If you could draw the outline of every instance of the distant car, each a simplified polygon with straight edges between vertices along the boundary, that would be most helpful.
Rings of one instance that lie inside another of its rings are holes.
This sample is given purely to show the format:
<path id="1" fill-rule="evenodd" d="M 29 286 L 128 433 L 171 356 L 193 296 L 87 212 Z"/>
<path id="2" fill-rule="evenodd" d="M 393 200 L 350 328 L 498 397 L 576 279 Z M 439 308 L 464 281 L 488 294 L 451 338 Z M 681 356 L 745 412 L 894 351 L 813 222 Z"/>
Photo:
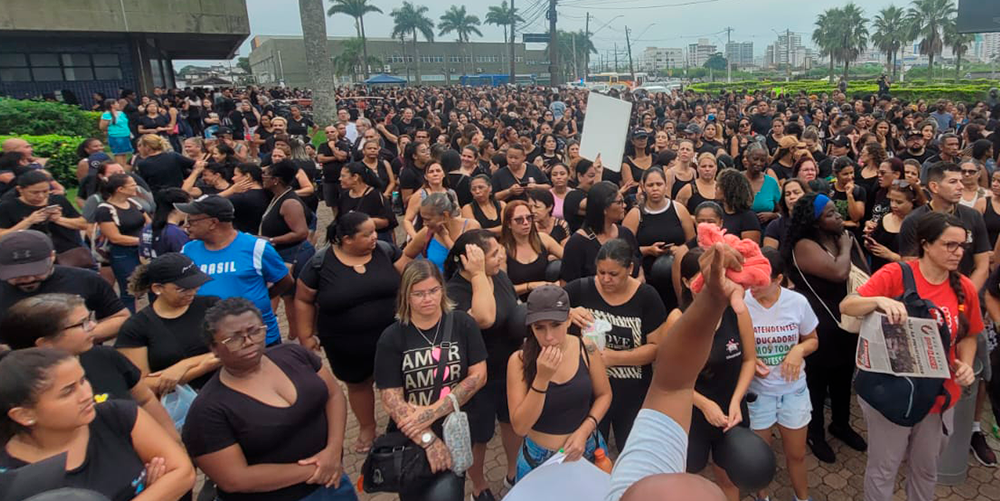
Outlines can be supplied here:
<path id="1" fill-rule="evenodd" d="M 670 90 L 666 87 L 659 85 L 652 85 L 648 86 L 644 86 L 635 90 L 638 91 L 644 91 L 649 94 L 670 93 Z"/>

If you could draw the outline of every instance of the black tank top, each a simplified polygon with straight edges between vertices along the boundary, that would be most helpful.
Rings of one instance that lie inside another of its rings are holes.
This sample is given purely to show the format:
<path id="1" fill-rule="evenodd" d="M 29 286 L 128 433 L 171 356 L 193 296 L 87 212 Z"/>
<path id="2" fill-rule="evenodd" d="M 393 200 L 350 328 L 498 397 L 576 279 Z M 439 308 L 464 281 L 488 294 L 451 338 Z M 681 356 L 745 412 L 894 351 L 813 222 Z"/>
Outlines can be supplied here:
<path id="1" fill-rule="evenodd" d="M 898 244 L 899 232 L 892 233 L 885 229 L 883 224 L 885 219 L 881 218 L 871 236 L 878 243 L 886 247 L 893 252 L 898 252 L 899 248 Z M 872 273 L 873 273 L 890 262 L 885 259 L 871 254 L 870 256 Z"/>
<path id="2" fill-rule="evenodd" d="M 693 183 L 696 175 L 696 171 L 692 176 L 690 180 L 685 181 L 680 179 L 675 176 L 673 185 L 671 191 L 671 200 L 676 199 L 678 193 L 685 185 Z"/>
<path id="3" fill-rule="evenodd" d="M 992 201 L 992 196 L 986 200 L 986 208 L 983 217 L 987 231 L 991 248 L 995 246 L 997 240 L 1000 235 L 1000 214 L 993 210 Z"/>
<path id="4" fill-rule="evenodd" d="M 265 213 L 261 221 L 260 228 L 260 236 L 265 238 L 281 236 L 291 232 L 291 230 L 284 218 L 280 213 L 280 209 L 283 203 L 289 199 L 293 199 L 297 201 L 302 205 L 304 213 L 308 222 L 310 215 L 310 211 L 307 205 L 292 191 L 288 191 L 269 204 L 269 208 Z M 299 245 L 302 242 L 296 242 L 278 245 L 274 245 L 275 249 L 279 251 Z"/>
<path id="5" fill-rule="evenodd" d="M 529 263 L 523 263 L 519 262 L 512 256 L 508 254 L 506 259 L 507 269 L 507 274 L 511 281 L 515 285 L 535 281 L 545 281 L 545 272 L 548 265 L 548 253 L 544 246 L 536 259 Z M 520 298 L 524 301 L 527 297 L 527 293 Z"/>
<path id="6" fill-rule="evenodd" d="M 478 203 L 474 201 L 472 203 L 472 209 L 474 217 L 481 226 L 482 229 L 488 229 L 500 226 L 501 222 L 501 210 L 499 202 L 495 200 L 491 200 L 497 214 L 496 219 L 489 219 L 481 209 Z"/>
<path id="7" fill-rule="evenodd" d="M 737 316 L 733 309 L 728 306 L 722 316 L 721 321 L 714 335 L 709 356 L 695 383 L 695 390 L 724 409 L 728 408 L 730 402 L 737 385 L 743 361 L 743 350 L 740 335 Z"/>
<path id="8" fill-rule="evenodd" d="M 673 201 L 668 201 L 668 205 L 662 212 L 656 213 L 642 212 L 636 236 L 639 246 L 649 246 L 657 242 L 663 242 L 669 244 L 682 245 L 685 241 L 685 234 Z M 678 302 L 672 285 L 669 281 L 659 280 L 651 275 L 651 267 L 658 257 L 652 256 L 643 256 L 642 261 L 643 267 L 647 281 L 656 289 L 668 311 L 676 308 Z"/>
<path id="9" fill-rule="evenodd" d="M 624 163 L 628 165 L 633 179 L 636 183 L 640 183 L 643 175 L 647 171 L 635 164 L 633 159 L 625 155 Z M 626 194 L 635 194 L 637 191 L 637 187 L 633 187 L 628 190 Z M 652 167 L 653 163 L 649 166 Z"/>
<path id="10" fill-rule="evenodd" d="M 688 200 L 686 206 L 690 214 L 694 215 L 697 207 L 702 203 L 706 201 L 715 201 L 712 199 L 710 199 L 703 196 L 698 189 L 696 182 L 690 183 L 691 187 L 691 195 Z"/>
<path id="11" fill-rule="evenodd" d="M 550 383 L 546 392 L 542 411 L 531 429 L 538 432 L 555 435 L 564 435 L 573 433 L 587 417 L 593 397 L 593 389 L 587 363 L 589 359 L 584 349 L 582 340 L 580 340 L 580 358 L 577 371 L 571 379 L 563 383 Z"/>

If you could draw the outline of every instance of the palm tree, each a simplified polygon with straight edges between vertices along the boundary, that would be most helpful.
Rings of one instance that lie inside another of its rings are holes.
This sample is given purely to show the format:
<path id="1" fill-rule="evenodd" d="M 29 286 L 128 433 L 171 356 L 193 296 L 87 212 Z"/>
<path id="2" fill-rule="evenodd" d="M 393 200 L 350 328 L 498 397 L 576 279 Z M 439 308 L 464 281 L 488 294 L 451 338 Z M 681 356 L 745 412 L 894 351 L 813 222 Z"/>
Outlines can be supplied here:
<path id="1" fill-rule="evenodd" d="M 317 124 L 329 124 L 334 122 L 336 117 L 336 111 L 335 88 L 332 77 L 333 73 L 332 61 L 329 54 L 323 4 L 323 0 L 298 0 L 304 45 L 304 52 L 312 93 L 314 119 Z"/>
<path id="2" fill-rule="evenodd" d="M 958 33 L 956 23 L 952 22 L 944 28 L 943 43 L 951 48 L 956 57 L 956 69 L 955 80 L 957 85 L 960 78 L 960 70 L 962 57 L 968 50 L 970 45 L 975 39 L 974 34 L 964 33 Z"/>
<path id="3" fill-rule="evenodd" d="M 849 75 L 849 67 L 851 62 L 855 61 L 866 48 L 868 41 L 868 30 L 862 9 L 852 2 L 839 9 L 833 23 L 834 35 L 837 41 L 833 51 L 836 58 L 844 63 L 843 79 L 847 80 Z"/>
<path id="4" fill-rule="evenodd" d="M 504 30 L 504 37 L 505 41 L 509 41 L 509 53 L 511 69 L 511 81 L 513 84 L 514 78 L 513 70 L 514 66 L 514 54 L 515 32 L 514 28 L 517 23 L 523 23 L 524 19 L 517 14 L 518 10 L 512 6 L 508 7 L 507 3 L 505 0 L 498 6 L 490 6 L 485 19 L 486 24 L 502 26 Z M 510 29 L 510 35 L 508 39 L 508 26 Z"/>
<path id="5" fill-rule="evenodd" d="M 434 36 L 434 24 L 426 15 L 428 8 L 424 6 L 416 6 L 408 1 L 404 1 L 402 6 L 392 11 L 391 15 L 394 20 L 394 26 L 391 38 L 402 37 L 407 34 L 412 34 L 413 47 L 416 72 L 416 84 L 421 85 L 420 59 L 417 44 L 418 31 L 429 42 L 433 42 Z"/>
<path id="6" fill-rule="evenodd" d="M 811 37 L 813 42 L 819 49 L 819 55 L 822 57 L 829 57 L 829 79 L 832 83 L 834 76 L 834 70 L 835 60 L 834 53 L 835 39 L 833 31 L 833 23 L 839 14 L 840 8 L 832 8 L 825 11 L 817 16 L 815 23 L 816 28 L 814 30 Z"/>
<path id="7" fill-rule="evenodd" d="M 368 4 L 368 0 L 332 0 L 333 4 L 327 11 L 327 15 L 332 17 L 337 14 L 344 14 L 354 18 L 357 35 L 361 40 L 363 57 L 365 61 L 369 60 L 368 56 L 365 30 L 363 18 L 366 13 L 384 13 L 379 7 Z M 369 70 L 367 64 L 363 67 L 365 79 L 369 76 Z"/>
<path id="8" fill-rule="evenodd" d="M 480 21 L 477 16 L 467 14 L 465 6 L 457 6 L 453 5 L 445 14 L 440 17 L 440 22 L 437 27 L 440 29 L 439 36 L 443 36 L 454 31 L 458 37 L 457 42 L 461 47 L 463 55 L 465 54 L 465 44 L 469 42 L 470 34 L 474 34 L 482 38 L 482 34 L 479 29 Z M 465 72 L 465 56 L 462 60 L 463 75 Z"/>
<path id="9" fill-rule="evenodd" d="M 881 10 L 875 17 L 873 21 L 873 27 L 876 31 L 872 34 L 871 41 L 876 47 L 887 55 L 887 62 L 891 67 L 892 79 L 896 81 L 897 71 L 896 64 L 899 50 L 908 40 L 908 29 L 905 19 L 905 9 L 891 5 Z"/>
<path id="10" fill-rule="evenodd" d="M 569 32 L 557 30 L 557 38 L 559 46 L 559 50 L 561 54 L 573 54 L 573 57 L 565 57 L 560 59 L 563 74 L 574 74 L 574 79 L 579 77 L 578 72 L 581 67 L 585 69 L 586 65 L 585 61 L 587 56 L 592 52 L 597 53 L 596 49 L 590 39 L 583 31 Z M 545 53 L 548 54 L 548 46 Z"/>
<path id="11" fill-rule="evenodd" d="M 343 42 L 340 46 L 340 54 L 333 57 L 334 72 L 338 76 L 349 74 L 353 76 L 355 81 L 360 69 L 372 66 L 380 66 L 384 63 L 378 58 L 373 56 L 371 57 L 364 55 L 364 41 L 360 38 L 352 38 Z"/>
<path id="12" fill-rule="evenodd" d="M 933 65 L 935 56 L 941 53 L 944 44 L 943 37 L 944 28 L 953 21 L 956 11 L 952 0 L 913 0 L 912 5 L 907 12 L 907 21 L 910 25 L 910 39 L 920 39 L 919 46 L 920 54 L 928 56 L 928 79 L 933 80 Z"/>

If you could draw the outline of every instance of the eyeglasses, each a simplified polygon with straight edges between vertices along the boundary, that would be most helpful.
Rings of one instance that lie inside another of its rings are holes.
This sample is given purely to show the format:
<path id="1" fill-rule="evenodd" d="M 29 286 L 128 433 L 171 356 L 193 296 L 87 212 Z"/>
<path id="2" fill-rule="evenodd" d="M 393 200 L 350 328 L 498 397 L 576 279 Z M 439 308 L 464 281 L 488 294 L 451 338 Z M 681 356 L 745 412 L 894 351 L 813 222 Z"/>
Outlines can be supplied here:
<path id="1" fill-rule="evenodd" d="M 425 299 L 429 297 L 433 297 L 442 292 L 442 286 L 437 286 L 425 291 L 411 291 L 410 296 L 416 299 L 421 300 Z"/>
<path id="2" fill-rule="evenodd" d="M 186 219 L 184 222 L 184 226 L 190 226 L 198 222 L 210 219 L 213 219 L 210 217 L 202 217 L 204 218 L 192 219 Z"/>
<path id="3" fill-rule="evenodd" d="M 97 325 L 95 312 L 91 311 L 88 316 L 78 323 L 67 326 L 62 329 L 64 331 L 73 329 L 78 328 L 83 328 L 84 331 L 92 331 Z"/>
<path id="4" fill-rule="evenodd" d="M 529 223 L 534 221 L 534 216 L 532 215 L 528 215 L 524 216 L 520 216 L 511 218 L 513 222 L 517 224 L 523 224 L 527 222 Z"/>
<path id="5" fill-rule="evenodd" d="M 954 254 L 960 249 L 964 252 L 968 250 L 971 246 L 971 244 L 967 242 L 940 242 L 945 248 L 948 252 Z"/>
<path id="6" fill-rule="evenodd" d="M 223 340 L 221 342 L 227 349 L 234 350 L 241 348 L 245 345 L 247 340 L 251 342 L 258 342 L 266 336 L 267 327 L 263 325 L 253 327 L 241 332 L 237 332 Z"/>
<path id="7" fill-rule="evenodd" d="M 978 170 L 970 169 L 963 169 L 962 168 L 961 173 L 966 176 L 971 176 L 978 175 L 979 171 Z"/>
<path id="8" fill-rule="evenodd" d="M 619 198 L 610 203 L 612 203 L 614 205 L 624 205 L 625 202 L 623 198 Z"/>

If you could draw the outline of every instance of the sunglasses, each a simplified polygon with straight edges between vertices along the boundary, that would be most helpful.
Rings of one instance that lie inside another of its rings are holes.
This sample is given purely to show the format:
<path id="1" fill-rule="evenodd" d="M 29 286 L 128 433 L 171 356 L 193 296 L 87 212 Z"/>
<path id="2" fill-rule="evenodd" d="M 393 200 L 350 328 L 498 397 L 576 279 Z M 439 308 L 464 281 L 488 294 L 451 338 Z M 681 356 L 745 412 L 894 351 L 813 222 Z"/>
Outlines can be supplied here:
<path id="1" fill-rule="evenodd" d="M 523 216 L 513 217 L 512 220 L 515 224 L 523 224 L 527 222 L 529 222 L 529 223 L 534 221 L 534 216 L 532 215 L 526 215 L 528 216 Z"/>

